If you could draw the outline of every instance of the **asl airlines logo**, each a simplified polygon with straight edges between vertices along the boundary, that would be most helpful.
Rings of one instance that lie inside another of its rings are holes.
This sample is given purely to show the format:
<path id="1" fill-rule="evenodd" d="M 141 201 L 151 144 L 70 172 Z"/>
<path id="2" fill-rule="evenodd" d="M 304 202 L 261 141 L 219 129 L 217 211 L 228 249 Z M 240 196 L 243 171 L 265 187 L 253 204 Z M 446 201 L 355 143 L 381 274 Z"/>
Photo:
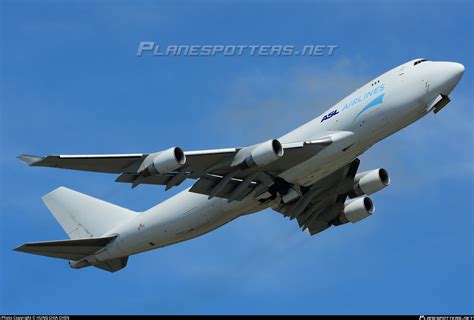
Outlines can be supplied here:
<path id="1" fill-rule="evenodd" d="M 381 92 L 385 90 L 385 85 L 383 82 L 382 84 L 368 91 L 363 95 L 360 95 L 350 101 L 346 102 L 342 108 L 342 111 L 353 108 L 354 107 L 360 103 Z"/>
<path id="2" fill-rule="evenodd" d="M 334 116 L 338 114 L 340 112 L 336 109 L 332 111 L 324 116 L 321 121 L 322 122 L 328 119 L 329 119 Z"/>
<path id="3" fill-rule="evenodd" d="M 385 94 L 384 93 L 375 98 L 373 100 L 360 110 L 356 116 L 353 121 L 355 121 L 360 115 L 366 111 L 383 103 Z"/>

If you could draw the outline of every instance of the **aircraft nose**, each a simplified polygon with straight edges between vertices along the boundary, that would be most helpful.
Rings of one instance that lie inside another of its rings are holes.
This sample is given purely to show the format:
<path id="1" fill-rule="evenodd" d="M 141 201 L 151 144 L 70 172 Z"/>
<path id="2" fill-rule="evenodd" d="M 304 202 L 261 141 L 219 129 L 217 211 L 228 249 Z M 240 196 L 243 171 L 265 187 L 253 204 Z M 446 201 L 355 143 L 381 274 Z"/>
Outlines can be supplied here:
<path id="1" fill-rule="evenodd" d="M 452 78 L 453 80 L 457 80 L 458 83 L 464 73 L 465 67 L 461 63 L 451 62 L 451 68 Z"/>
<path id="2" fill-rule="evenodd" d="M 465 68 L 462 64 L 454 62 L 439 62 L 439 67 L 438 72 L 441 79 L 441 93 L 448 95 L 454 88 L 458 83 L 462 77 L 464 73 Z"/>

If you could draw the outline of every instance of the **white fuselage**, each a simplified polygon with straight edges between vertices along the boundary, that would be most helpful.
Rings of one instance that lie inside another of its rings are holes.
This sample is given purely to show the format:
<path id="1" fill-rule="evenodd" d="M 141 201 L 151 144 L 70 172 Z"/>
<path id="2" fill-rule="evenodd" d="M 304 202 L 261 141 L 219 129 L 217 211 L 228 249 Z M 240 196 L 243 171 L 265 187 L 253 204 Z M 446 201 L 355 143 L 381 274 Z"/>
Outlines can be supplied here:
<path id="1" fill-rule="evenodd" d="M 282 143 L 313 140 L 335 131 L 347 131 L 355 133 L 346 151 L 332 152 L 322 152 L 281 174 L 286 181 L 303 185 L 310 185 L 352 161 L 375 143 L 396 132 L 427 114 L 430 103 L 440 94 L 447 96 L 458 82 L 464 69 L 460 64 L 448 62 L 439 62 L 425 61 L 416 65 L 412 60 L 385 73 L 364 85 L 330 108 L 323 114 L 278 139 Z M 251 194 L 241 201 L 228 202 L 224 199 L 217 197 L 210 199 L 205 195 L 190 192 L 186 190 L 138 215 L 132 220 L 112 230 L 108 234 L 117 234 L 119 238 L 110 245 L 87 259 L 92 263 L 129 255 L 169 245 L 199 236 L 215 229 L 240 216 L 267 208 L 271 204 L 257 202 Z"/>

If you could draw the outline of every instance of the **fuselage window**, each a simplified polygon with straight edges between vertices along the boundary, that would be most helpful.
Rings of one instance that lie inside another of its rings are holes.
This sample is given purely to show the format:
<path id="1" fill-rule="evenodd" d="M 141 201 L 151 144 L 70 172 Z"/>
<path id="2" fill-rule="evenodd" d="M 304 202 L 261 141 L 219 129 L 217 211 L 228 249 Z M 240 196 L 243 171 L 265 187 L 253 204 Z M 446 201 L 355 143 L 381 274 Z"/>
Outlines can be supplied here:
<path id="1" fill-rule="evenodd" d="M 372 83 L 371 82 L 371 86 L 373 86 L 381 82 L 379 81 L 381 80 L 378 80 L 376 81 Z"/>

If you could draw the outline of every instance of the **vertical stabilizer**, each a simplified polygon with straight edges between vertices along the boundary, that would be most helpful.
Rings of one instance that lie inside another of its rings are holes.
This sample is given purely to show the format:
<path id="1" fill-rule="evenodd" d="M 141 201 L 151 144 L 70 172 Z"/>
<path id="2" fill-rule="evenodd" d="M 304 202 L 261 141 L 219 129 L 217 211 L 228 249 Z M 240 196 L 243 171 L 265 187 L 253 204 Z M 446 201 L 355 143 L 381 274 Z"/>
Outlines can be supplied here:
<path id="1" fill-rule="evenodd" d="M 41 198 L 61 226 L 71 239 L 80 239 L 100 237 L 113 228 L 135 217 L 135 212 L 93 197 L 78 192 L 64 187 L 59 187 Z"/>

